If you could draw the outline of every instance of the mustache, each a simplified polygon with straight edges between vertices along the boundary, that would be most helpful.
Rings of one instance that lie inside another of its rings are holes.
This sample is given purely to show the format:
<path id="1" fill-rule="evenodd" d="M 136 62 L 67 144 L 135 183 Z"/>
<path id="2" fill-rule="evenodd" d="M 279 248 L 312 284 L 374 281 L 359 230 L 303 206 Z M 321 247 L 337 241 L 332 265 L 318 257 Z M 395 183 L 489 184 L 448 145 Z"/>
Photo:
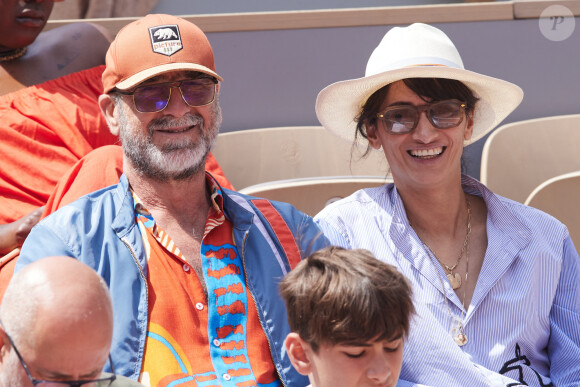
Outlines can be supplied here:
<path id="1" fill-rule="evenodd" d="M 179 118 L 175 118 L 168 116 L 164 116 L 153 120 L 149 123 L 148 128 L 149 134 L 156 130 L 163 130 L 170 129 L 174 127 L 183 126 L 193 126 L 198 125 L 203 126 L 205 120 L 200 115 L 188 113 L 183 116 Z"/>

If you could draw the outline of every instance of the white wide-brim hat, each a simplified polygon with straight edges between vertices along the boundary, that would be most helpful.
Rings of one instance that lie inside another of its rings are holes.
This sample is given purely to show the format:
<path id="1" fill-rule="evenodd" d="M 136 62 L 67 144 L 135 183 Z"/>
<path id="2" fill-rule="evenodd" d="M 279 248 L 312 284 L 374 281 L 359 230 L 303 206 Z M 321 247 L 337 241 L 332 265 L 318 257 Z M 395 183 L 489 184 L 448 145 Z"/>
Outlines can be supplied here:
<path id="1" fill-rule="evenodd" d="M 475 106 L 473 134 L 467 144 L 474 142 L 492 130 L 520 104 L 523 98 L 523 90 L 516 85 L 506 81 L 465 70 L 462 60 L 454 44 L 444 32 L 432 26 L 420 23 L 416 23 L 406 27 L 395 27 L 389 30 L 369 58 L 364 77 L 335 83 L 324 88 L 318 95 L 316 103 L 316 114 L 321 124 L 328 130 L 350 141 L 354 139 L 356 128 L 356 120 L 368 98 L 375 92 L 386 85 L 407 78 L 441 78 L 458 80 L 467 86 L 479 100 Z"/>

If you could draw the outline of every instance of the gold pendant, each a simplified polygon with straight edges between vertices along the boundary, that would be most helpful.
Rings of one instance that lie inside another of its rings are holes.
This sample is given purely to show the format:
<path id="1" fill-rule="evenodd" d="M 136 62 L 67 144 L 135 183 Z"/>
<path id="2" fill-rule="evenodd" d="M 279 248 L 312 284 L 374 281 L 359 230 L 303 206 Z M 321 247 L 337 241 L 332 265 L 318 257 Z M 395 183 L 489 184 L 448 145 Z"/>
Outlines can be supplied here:
<path id="1" fill-rule="evenodd" d="M 461 332 L 457 334 L 454 339 L 455 343 L 459 346 L 462 346 L 466 344 L 468 340 L 466 335 L 462 332 Z"/>
<path id="2" fill-rule="evenodd" d="M 450 273 L 446 275 L 451 285 L 452 289 L 454 289 L 454 290 L 460 287 L 462 282 L 461 280 L 461 276 L 457 273 L 453 274 L 454 273 Z"/>
<path id="3" fill-rule="evenodd" d="M 459 346 L 462 346 L 466 344 L 468 340 L 463 330 L 463 324 L 461 320 L 457 317 L 453 317 L 451 324 L 450 334 L 453 338 L 454 342 Z"/>

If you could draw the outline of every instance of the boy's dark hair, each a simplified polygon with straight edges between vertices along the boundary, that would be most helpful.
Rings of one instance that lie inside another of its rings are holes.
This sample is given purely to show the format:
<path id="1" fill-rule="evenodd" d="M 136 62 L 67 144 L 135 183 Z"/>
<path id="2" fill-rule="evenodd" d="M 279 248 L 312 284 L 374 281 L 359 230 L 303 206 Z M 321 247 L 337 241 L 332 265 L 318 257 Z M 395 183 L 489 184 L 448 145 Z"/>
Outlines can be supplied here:
<path id="1" fill-rule="evenodd" d="M 411 295 L 411 288 L 405 277 L 392 266 L 376 259 L 370 251 L 359 249 L 348 250 L 340 247 L 328 247 L 314 253 L 309 257 L 298 264 L 280 283 L 280 292 L 285 301 L 291 331 L 295 332 L 317 352 L 321 342 L 333 345 L 340 343 L 393 340 L 400 336 L 407 337 L 409 330 L 410 318 L 414 311 Z"/>

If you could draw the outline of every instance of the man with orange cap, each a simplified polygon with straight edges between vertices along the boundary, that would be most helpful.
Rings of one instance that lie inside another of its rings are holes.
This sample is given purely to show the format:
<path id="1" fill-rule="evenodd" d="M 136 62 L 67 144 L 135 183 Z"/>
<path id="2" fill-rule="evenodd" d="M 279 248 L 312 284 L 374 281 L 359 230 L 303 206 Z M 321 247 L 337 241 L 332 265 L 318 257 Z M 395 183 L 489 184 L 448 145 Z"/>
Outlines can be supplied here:
<path id="1" fill-rule="evenodd" d="M 162 386 L 180 383 L 232 386 L 304 386 L 308 380 L 294 370 L 283 348 L 284 339 L 289 332 L 284 305 L 278 294 L 278 281 L 303 258 L 327 244 L 313 220 L 289 205 L 246 196 L 223 188 L 202 167 L 216 138 L 221 121 L 221 111 L 218 100 L 221 78 L 215 68 L 212 48 L 206 36 L 197 26 L 183 19 L 168 15 L 149 15 L 124 27 L 118 34 L 108 50 L 103 78 L 104 94 L 99 97 L 100 107 L 112 133 L 120 136 L 123 150 L 123 174 L 119 184 L 87 195 L 46 218 L 35 227 L 23 246 L 17 269 L 43 255 L 68 255 L 87 263 L 101 274 L 111 289 L 115 314 L 112 358 L 117 372 L 148 385 Z"/>
<path id="2" fill-rule="evenodd" d="M 12 275 L 22 243 L 38 220 L 64 203 L 101 188 L 117 183 L 122 169 L 122 153 L 120 147 L 115 145 L 119 139 L 110 132 L 97 104 L 97 100 L 103 89 L 101 79 L 105 61 L 105 55 L 113 37 L 106 29 L 96 24 L 80 22 L 68 23 L 61 27 L 42 32 L 53 9 L 53 0 L 24 1 L 20 0 L 0 1 L 0 124 L 0 153 L 3 157 L 0 172 L 0 300 Z M 223 186 L 232 188 L 211 153 L 206 159 L 206 167 Z M 67 0 L 66 7 L 72 6 Z"/>

